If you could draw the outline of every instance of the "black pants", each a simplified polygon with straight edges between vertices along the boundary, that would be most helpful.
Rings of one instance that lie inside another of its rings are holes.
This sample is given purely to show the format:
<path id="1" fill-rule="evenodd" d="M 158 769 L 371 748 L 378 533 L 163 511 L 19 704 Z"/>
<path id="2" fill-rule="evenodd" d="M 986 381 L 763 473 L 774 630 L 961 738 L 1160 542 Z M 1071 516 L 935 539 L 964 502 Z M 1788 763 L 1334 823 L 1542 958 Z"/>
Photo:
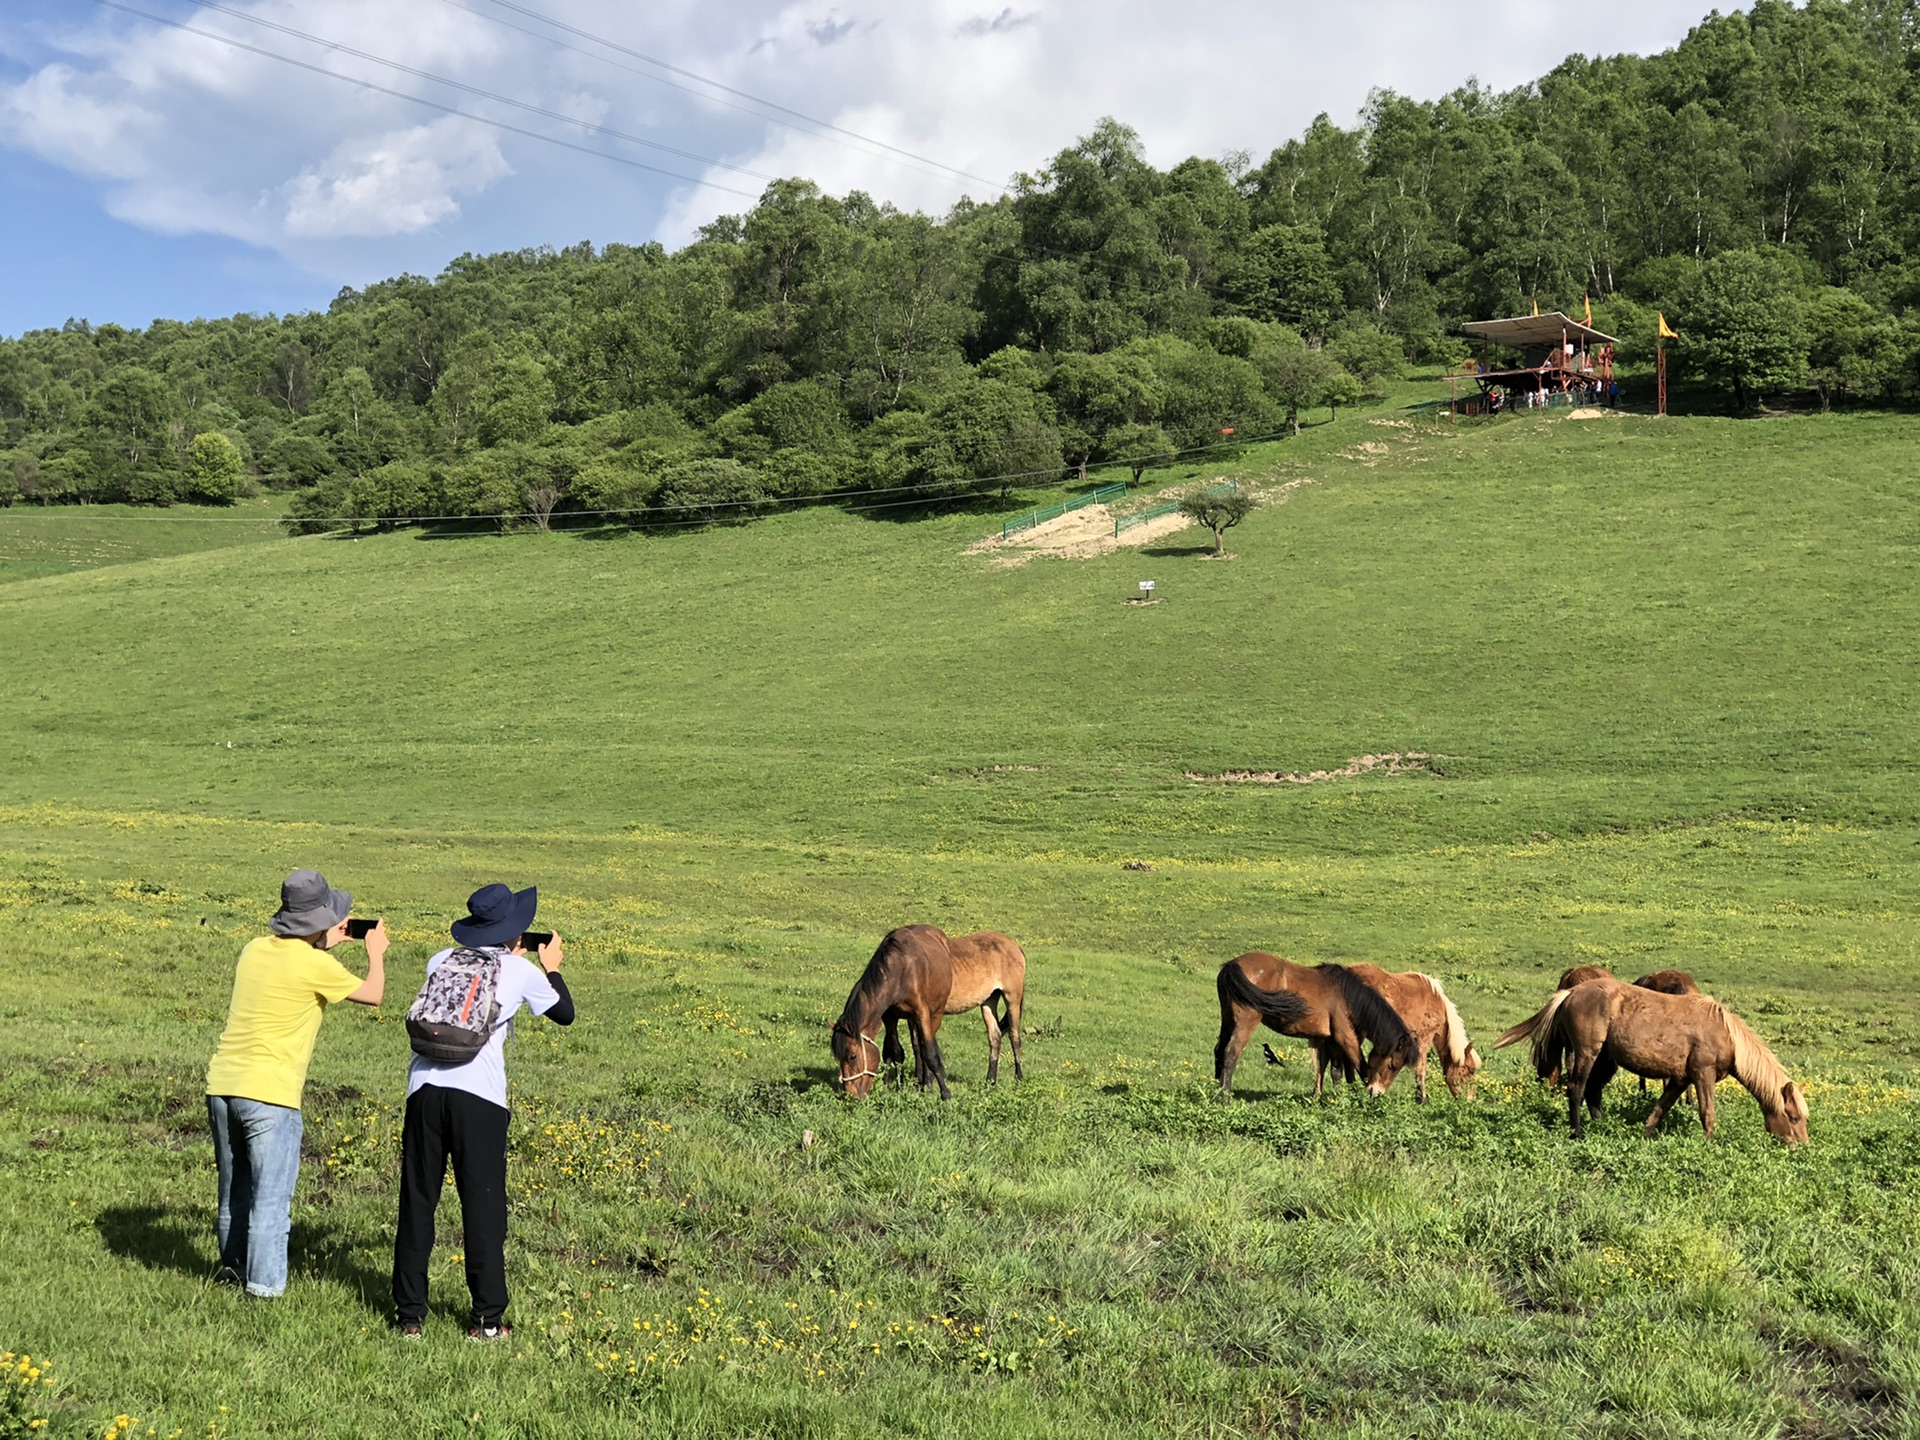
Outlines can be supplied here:
<path id="1" fill-rule="evenodd" d="M 401 1178 L 392 1285 L 398 1321 L 423 1321 L 427 1313 L 429 1266 L 435 1231 L 435 1214 L 450 1158 L 463 1215 L 466 1278 L 471 1295 L 473 1324 L 497 1324 L 508 1304 L 504 1252 L 508 1215 L 506 1181 L 507 1141 L 510 1111 L 462 1090 L 426 1085 L 407 1100 L 402 1140 Z"/>

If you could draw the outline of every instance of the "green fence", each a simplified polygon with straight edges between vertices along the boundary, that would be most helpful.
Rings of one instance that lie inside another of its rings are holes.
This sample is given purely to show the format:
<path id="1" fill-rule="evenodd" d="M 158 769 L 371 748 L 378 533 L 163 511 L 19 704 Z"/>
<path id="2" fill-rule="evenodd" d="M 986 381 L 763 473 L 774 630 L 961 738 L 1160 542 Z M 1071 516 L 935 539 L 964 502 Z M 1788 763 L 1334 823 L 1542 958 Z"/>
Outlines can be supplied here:
<path id="1" fill-rule="evenodd" d="M 1087 493 L 1050 506 L 1041 508 L 1007 521 L 1003 526 L 1003 539 L 1084 507 L 1123 497 L 1128 489 L 1123 482 L 1101 486 Z"/>
<path id="2" fill-rule="evenodd" d="M 1182 503 L 1176 500 L 1159 503 L 1134 513 L 1116 517 L 1113 532 L 1115 537 L 1136 526 L 1178 511 Z M 1207 487 L 1201 494 L 1212 495 L 1238 491 L 1237 481 L 1225 480 Z"/>
<path id="3" fill-rule="evenodd" d="M 1116 538 L 1127 530 L 1154 519 L 1176 512 L 1180 507 L 1180 501 L 1169 501 L 1160 503 L 1137 512 L 1115 518 L 1114 534 Z"/>

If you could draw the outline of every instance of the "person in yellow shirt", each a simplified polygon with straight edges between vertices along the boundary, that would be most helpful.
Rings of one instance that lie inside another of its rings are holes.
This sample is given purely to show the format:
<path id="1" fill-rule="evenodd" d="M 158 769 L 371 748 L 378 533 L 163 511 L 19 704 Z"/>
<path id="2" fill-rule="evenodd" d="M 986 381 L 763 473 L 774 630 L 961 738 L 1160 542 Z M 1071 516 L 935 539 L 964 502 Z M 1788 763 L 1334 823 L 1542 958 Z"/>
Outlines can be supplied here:
<path id="1" fill-rule="evenodd" d="M 384 959 L 389 939 L 381 920 L 364 934 L 369 969 L 363 981 L 327 953 L 347 939 L 352 895 L 332 887 L 316 870 L 295 871 L 282 885 L 280 908 L 270 920 L 271 934 L 248 943 L 239 958 L 228 1019 L 207 1074 L 207 1103 L 218 1172 L 219 1279 L 262 1299 L 282 1295 L 287 1281 L 291 1199 L 297 1178 L 303 1129 L 300 1105 L 311 1053 L 328 1004 L 343 1000 L 378 1006 L 384 995 Z"/>

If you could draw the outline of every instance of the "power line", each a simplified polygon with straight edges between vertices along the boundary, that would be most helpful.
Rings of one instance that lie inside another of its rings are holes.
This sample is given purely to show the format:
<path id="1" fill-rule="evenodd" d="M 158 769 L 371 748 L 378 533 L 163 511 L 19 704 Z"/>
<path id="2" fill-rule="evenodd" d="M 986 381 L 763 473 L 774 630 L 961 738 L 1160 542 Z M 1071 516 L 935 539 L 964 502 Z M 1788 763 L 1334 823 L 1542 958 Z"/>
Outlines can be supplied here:
<path id="1" fill-rule="evenodd" d="M 196 0 L 201 9 L 214 11 L 441 85 L 560 122 L 710 166 L 726 169 L 771 183 L 775 177 L 555 111 L 373 54 L 208 0 Z"/>
<path id="2" fill-rule="evenodd" d="M 836 125 L 706 77 L 599 35 L 552 18 L 513 0 L 490 0 L 496 5 L 672 73 L 828 131 L 875 146 L 903 157 L 987 186 L 1003 194 L 1005 187 L 987 179 Z"/>
<path id="3" fill-rule="evenodd" d="M 696 97 L 702 100 L 871 157 L 901 163 L 924 174 L 945 173 L 975 178 L 932 162 L 910 160 L 903 156 L 876 154 L 874 150 L 859 147 L 879 143 L 862 140 L 858 146 L 843 136 L 806 129 L 797 124 L 675 81 L 663 76 L 487 13 L 459 0 L 440 0 L 443 4 L 482 20 L 566 51 Z M 993 186 L 996 191 L 1004 193 L 1003 187 Z"/>
<path id="4" fill-rule="evenodd" d="M 196 27 L 174 19 L 154 14 L 114 0 L 93 0 L 97 4 L 288 65 L 448 114 L 474 121 L 499 130 L 696 185 L 755 200 L 759 198 L 750 192 L 697 177 L 686 175 L 623 156 L 585 146 L 353 76 Z"/>

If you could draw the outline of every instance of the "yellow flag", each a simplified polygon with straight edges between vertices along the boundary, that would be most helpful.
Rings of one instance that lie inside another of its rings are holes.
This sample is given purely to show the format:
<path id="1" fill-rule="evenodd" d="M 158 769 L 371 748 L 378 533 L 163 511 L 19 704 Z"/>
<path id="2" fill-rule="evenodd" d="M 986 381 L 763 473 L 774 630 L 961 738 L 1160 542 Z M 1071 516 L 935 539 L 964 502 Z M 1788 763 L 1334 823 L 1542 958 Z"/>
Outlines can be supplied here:
<path id="1" fill-rule="evenodd" d="M 1592 326 L 1593 321 L 1590 296 L 1582 296 L 1585 303 L 1585 317 L 1584 322 L 1588 327 Z"/>
<path id="2" fill-rule="evenodd" d="M 1673 331 L 1665 320 L 1663 312 L 1657 312 L 1658 319 L 1657 338 L 1662 339 L 1679 339 L 1677 332 Z"/>
<path id="3" fill-rule="evenodd" d="M 1540 314 L 1538 307 L 1537 296 L 1532 303 L 1532 315 L 1536 317 Z"/>

